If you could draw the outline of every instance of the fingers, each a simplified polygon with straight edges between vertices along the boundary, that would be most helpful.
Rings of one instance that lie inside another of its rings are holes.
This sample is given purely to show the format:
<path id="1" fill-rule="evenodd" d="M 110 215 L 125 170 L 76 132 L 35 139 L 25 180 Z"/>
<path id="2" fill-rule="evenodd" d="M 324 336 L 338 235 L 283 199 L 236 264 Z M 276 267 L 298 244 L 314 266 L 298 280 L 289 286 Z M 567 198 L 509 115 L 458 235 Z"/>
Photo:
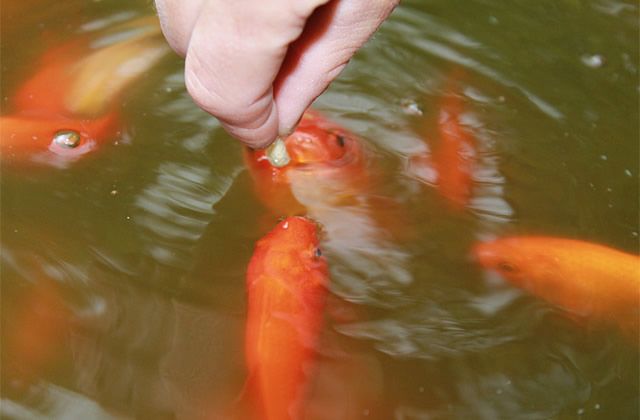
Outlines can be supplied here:
<path id="1" fill-rule="evenodd" d="M 396 5 L 398 0 L 240 0 L 156 0 L 163 31 L 173 49 L 186 56 L 185 81 L 188 90 L 198 105 L 219 119 L 230 134 L 253 147 L 265 147 L 280 133 L 285 134 L 292 129 L 304 111 L 338 74 L 356 51 L 370 36 Z"/>
<path id="2" fill-rule="evenodd" d="M 400 0 L 336 0 L 318 9 L 310 19 L 303 34 L 291 47 L 276 81 L 275 101 L 279 112 L 279 131 L 285 134 L 294 128 L 302 114 L 339 74 L 358 49 L 364 44 L 398 4 Z"/>
<path id="3" fill-rule="evenodd" d="M 194 100 L 205 110 L 218 117 L 228 131 L 233 135 L 250 146 L 259 147 L 268 145 L 278 135 L 278 111 L 273 99 L 273 82 L 278 73 L 289 46 L 302 33 L 307 17 L 321 0 L 300 2 L 303 6 L 291 7 L 291 0 L 255 0 L 237 1 L 211 0 L 203 4 L 191 35 L 186 57 L 185 72 L 185 83 Z"/>
<path id="4" fill-rule="evenodd" d="M 182 56 L 186 55 L 187 50 L 190 40 L 192 31 L 203 4 L 207 0 L 155 0 L 156 7 L 163 33 L 172 49 Z"/>

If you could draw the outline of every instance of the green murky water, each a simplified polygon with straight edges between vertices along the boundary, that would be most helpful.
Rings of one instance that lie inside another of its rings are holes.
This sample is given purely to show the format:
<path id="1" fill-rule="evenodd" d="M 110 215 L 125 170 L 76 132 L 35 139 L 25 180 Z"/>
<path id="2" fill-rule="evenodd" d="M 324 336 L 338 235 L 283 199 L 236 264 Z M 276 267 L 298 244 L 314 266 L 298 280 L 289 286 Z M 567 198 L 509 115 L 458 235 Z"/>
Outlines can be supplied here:
<path id="1" fill-rule="evenodd" d="M 319 346 L 322 354 L 306 418 L 441 419 L 630 419 L 639 417 L 639 350 L 616 330 L 566 316 L 561 310 L 480 270 L 467 256 L 473 241 L 505 234 L 536 234 L 581 238 L 638 254 L 639 148 L 638 4 L 615 0 L 517 2 L 481 1 L 406 1 L 316 104 L 317 108 L 364 139 L 380 181 L 375 192 L 402 209 L 395 223 L 411 234 L 390 240 L 384 226 L 353 218 L 353 240 L 327 246 L 333 291 L 344 321 L 329 323 Z M 144 74 L 123 96 L 120 134 L 66 167 L 3 161 L 1 182 L 2 304 L 2 416 L 8 418 L 226 418 L 246 378 L 243 359 L 244 272 L 254 244 L 277 220 L 256 198 L 237 143 L 192 103 L 183 86 L 182 61 L 173 56 Z M 108 27 L 151 12 L 146 2 L 55 2 L 15 16 L 2 4 L 2 114 L 13 111 L 12 96 L 45 50 L 75 37 L 93 37 Z M 463 212 L 452 211 L 437 191 L 406 175 L 406 158 L 430 143 L 440 100 L 453 73 L 462 74 L 460 91 L 468 107 L 466 119 L 476 138 L 479 156 L 471 202 Z M 27 328 L 36 331 L 27 348 L 13 345 Z"/>

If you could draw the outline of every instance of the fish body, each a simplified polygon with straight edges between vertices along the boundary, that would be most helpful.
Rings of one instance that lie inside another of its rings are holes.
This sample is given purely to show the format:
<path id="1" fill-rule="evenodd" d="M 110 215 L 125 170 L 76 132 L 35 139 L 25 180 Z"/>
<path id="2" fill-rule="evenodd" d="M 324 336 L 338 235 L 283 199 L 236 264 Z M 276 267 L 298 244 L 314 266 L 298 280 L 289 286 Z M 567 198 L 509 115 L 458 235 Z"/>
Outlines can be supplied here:
<path id="1" fill-rule="evenodd" d="M 473 174 L 476 164 L 477 147 L 475 137 L 463 121 L 465 110 L 464 99 L 453 86 L 448 88 L 439 105 L 437 119 L 437 140 L 433 146 L 433 154 L 422 153 L 414 155 L 409 158 L 408 172 L 412 176 L 422 182 L 435 187 L 441 196 L 445 198 L 452 208 L 461 209 L 467 206 L 472 196 L 473 182 Z M 450 84 L 453 85 L 457 78 L 453 78 Z"/>
<path id="2" fill-rule="evenodd" d="M 438 122 L 439 143 L 434 155 L 434 159 L 437 176 L 436 182 L 438 190 L 455 208 L 462 208 L 466 206 L 471 198 L 472 186 L 472 177 L 476 156 L 476 147 L 474 138 L 461 122 L 461 116 L 464 111 L 464 105 L 462 97 L 458 95 L 449 94 L 444 99 L 439 111 Z"/>
<path id="3" fill-rule="evenodd" d="M 8 362 L 3 368 L 3 373 L 20 385 L 26 385 L 34 381 L 55 365 L 62 352 L 71 320 L 71 313 L 57 284 L 50 280 L 44 279 L 27 289 L 13 309 L 11 316 L 11 322 L 3 333 L 3 344 Z"/>
<path id="4" fill-rule="evenodd" d="M 343 204 L 364 191 L 371 182 L 366 166 L 362 144 L 358 138 L 340 126 L 328 120 L 316 111 L 308 110 L 303 116 L 296 130 L 284 139 L 285 146 L 291 159 L 288 165 L 278 168 L 271 165 L 266 156 L 266 151 L 246 148 L 244 155 L 245 162 L 251 173 L 257 193 L 262 202 L 277 214 L 284 215 L 305 214 L 309 208 L 321 205 L 336 205 Z"/>
<path id="5" fill-rule="evenodd" d="M 297 418 L 308 381 L 307 375 L 313 367 L 314 351 L 322 326 L 323 314 L 327 294 L 328 272 L 327 263 L 318 250 L 317 226 L 309 220 L 301 217 L 288 217 L 257 243 L 247 271 L 248 315 L 246 327 L 245 355 L 249 374 L 248 390 L 256 399 L 261 418 L 269 420 Z"/>
<path id="6" fill-rule="evenodd" d="M 34 70 L 11 97 L 13 107 L 20 112 L 36 112 L 69 117 L 71 113 L 65 104 L 65 99 L 68 95 L 68 91 L 74 83 L 74 74 L 80 58 L 87 54 L 88 45 L 85 40 L 78 39 L 53 48 L 45 53 L 39 59 Z"/>
<path id="7" fill-rule="evenodd" d="M 551 237 L 522 236 L 503 238 L 476 244 L 473 249 L 473 254 L 482 266 L 496 271 L 508 281 L 574 314 L 617 322 L 624 328 L 637 328 L 640 314 L 640 257 L 598 244 L 577 240 Z"/>

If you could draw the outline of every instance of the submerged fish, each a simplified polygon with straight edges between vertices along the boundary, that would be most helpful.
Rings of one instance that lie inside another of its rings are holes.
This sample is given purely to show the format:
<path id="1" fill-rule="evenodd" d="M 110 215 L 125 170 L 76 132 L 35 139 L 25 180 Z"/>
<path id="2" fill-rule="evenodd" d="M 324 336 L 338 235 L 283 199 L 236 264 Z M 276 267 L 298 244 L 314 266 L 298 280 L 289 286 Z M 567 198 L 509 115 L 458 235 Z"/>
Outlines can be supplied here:
<path id="1" fill-rule="evenodd" d="M 577 240 L 549 237 L 522 236 L 504 238 L 476 244 L 473 249 L 473 254 L 483 267 L 496 271 L 503 277 L 512 283 L 572 313 L 618 323 L 626 330 L 634 329 L 637 336 L 638 319 L 640 315 L 640 257 L 597 244 Z"/>
<path id="2" fill-rule="evenodd" d="M 53 280 L 43 279 L 28 288 L 13 306 L 10 315 L 11 322 L 3 326 L 3 344 L 7 361 L 3 368 L 3 376 L 11 380 L 14 385 L 21 386 L 28 385 L 44 374 L 55 365 L 61 355 L 71 324 L 71 311 L 67 306 L 58 285 Z"/>
<path id="3" fill-rule="evenodd" d="M 126 31 L 128 38 L 93 50 L 89 38 L 77 38 L 47 52 L 43 55 L 35 72 L 20 86 L 12 97 L 13 114 L 1 116 L 0 149 L 4 158 L 26 160 L 38 155 L 51 152 L 64 157 L 76 157 L 96 148 L 99 144 L 115 136 L 120 128 L 118 123 L 120 111 L 119 100 L 127 88 L 169 52 L 169 48 L 161 37 L 157 21 L 145 17 L 120 25 L 118 31 Z M 54 140 L 57 132 L 71 132 L 71 141 L 58 148 L 59 143 Z M 107 38 L 114 36 L 113 30 L 105 34 Z"/>
<path id="4" fill-rule="evenodd" d="M 433 156 L 422 154 L 409 157 L 409 173 L 419 180 L 428 184 L 434 184 L 441 195 L 456 209 L 464 208 L 469 202 L 471 198 L 473 183 L 472 177 L 476 161 L 476 141 L 471 131 L 466 127 L 462 120 L 465 109 L 464 98 L 459 94 L 451 91 L 444 96 L 439 107 L 437 125 L 438 141 L 434 148 Z"/>
<path id="5" fill-rule="evenodd" d="M 310 220 L 300 217 L 289 217 L 280 223 L 257 243 L 247 271 L 248 309 L 246 332 L 245 354 L 249 375 L 246 391 L 255 398 L 260 417 L 268 420 L 298 418 L 315 356 L 315 347 L 321 330 L 327 291 L 328 267 L 318 248 L 317 226 Z"/>

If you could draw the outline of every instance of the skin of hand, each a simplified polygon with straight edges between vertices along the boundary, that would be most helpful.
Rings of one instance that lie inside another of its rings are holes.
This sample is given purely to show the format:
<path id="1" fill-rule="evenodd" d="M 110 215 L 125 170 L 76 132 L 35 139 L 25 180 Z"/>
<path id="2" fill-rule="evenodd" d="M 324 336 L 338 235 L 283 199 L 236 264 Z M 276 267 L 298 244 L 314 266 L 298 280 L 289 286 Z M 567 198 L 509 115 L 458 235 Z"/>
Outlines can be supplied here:
<path id="1" fill-rule="evenodd" d="M 398 4 L 398 0 L 155 0 L 163 32 L 171 47 L 179 54 L 185 57 L 185 83 L 188 91 L 199 106 L 219 119 L 229 133 L 251 147 L 265 147 L 279 135 L 286 135 L 294 129 L 302 114 L 340 72 L 358 49 L 363 45 Z"/>

